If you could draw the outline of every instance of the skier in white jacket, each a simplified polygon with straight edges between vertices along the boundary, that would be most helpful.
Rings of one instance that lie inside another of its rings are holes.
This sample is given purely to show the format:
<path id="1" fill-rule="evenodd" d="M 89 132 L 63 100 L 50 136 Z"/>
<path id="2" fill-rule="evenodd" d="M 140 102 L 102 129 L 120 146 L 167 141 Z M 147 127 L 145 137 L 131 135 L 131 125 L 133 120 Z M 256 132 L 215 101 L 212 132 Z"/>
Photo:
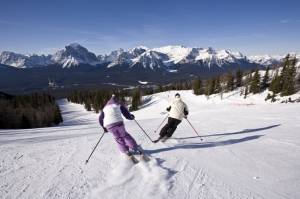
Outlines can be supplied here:
<path id="1" fill-rule="evenodd" d="M 182 100 L 179 93 L 176 93 L 175 98 L 171 104 L 167 109 L 167 110 L 169 113 L 168 121 L 166 125 L 161 129 L 160 133 L 160 137 L 156 140 L 154 141 L 155 143 L 161 140 L 163 141 L 171 137 L 175 131 L 177 127 L 181 122 L 183 118 L 187 118 L 188 112 L 188 108 L 187 106 Z"/>

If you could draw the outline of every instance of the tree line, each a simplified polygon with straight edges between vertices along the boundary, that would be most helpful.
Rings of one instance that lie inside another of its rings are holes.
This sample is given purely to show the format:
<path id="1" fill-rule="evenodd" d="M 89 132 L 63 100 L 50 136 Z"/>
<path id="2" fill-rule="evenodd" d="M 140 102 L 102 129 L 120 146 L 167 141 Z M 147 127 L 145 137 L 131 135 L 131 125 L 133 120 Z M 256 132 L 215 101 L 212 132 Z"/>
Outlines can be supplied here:
<path id="1" fill-rule="evenodd" d="M 270 99 L 274 102 L 276 95 L 285 96 L 291 95 L 297 92 L 296 86 L 297 82 L 296 77 L 296 66 L 297 60 L 295 56 L 286 55 L 283 62 L 280 66 L 267 67 L 262 77 L 259 69 L 248 71 L 239 70 L 214 77 L 213 78 L 205 79 L 196 78 L 192 80 L 180 80 L 180 81 L 165 85 L 152 86 L 146 87 L 137 87 L 133 89 L 122 90 L 122 89 L 109 90 L 83 91 L 73 91 L 68 98 L 69 101 L 76 103 L 83 104 L 88 111 L 94 111 L 97 113 L 102 110 L 106 103 L 111 97 L 112 93 L 116 94 L 121 102 L 129 106 L 131 111 L 139 110 L 137 109 L 142 103 L 142 96 L 173 90 L 193 90 L 194 95 L 205 95 L 209 98 L 213 94 L 220 94 L 221 98 L 223 97 L 223 93 L 232 91 L 240 87 L 240 94 L 247 98 L 250 93 L 256 94 L 268 89 L 272 92 L 267 96 L 266 100 Z M 270 69 L 276 70 L 275 75 L 270 75 Z M 300 84 L 300 79 L 298 81 Z"/>
<path id="2" fill-rule="evenodd" d="M 72 91 L 68 97 L 67 96 L 68 101 L 75 103 L 84 105 L 85 109 L 88 111 L 93 111 L 97 113 L 99 113 L 104 107 L 109 99 L 111 98 L 112 94 L 114 94 L 120 103 L 129 107 L 131 111 L 139 110 L 138 109 L 138 108 L 142 103 L 142 95 L 147 92 L 142 90 L 141 88 L 136 88 L 132 90 L 113 89 L 115 90 L 102 89 L 92 90 L 76 90 Z"/>
<path id="3" fill-rule="evenodd" d="M 63 121 L 59 107 L 55 104 L 55 98 L 45 93 L 35 93 L 28 95 L 22 95 L 14 96 L 2 93 L 1 92 L 0 99 L 0 129 L 11 129 L 48 127 L 50 126 L 57 125 Z"/>
<path id="4" fill-rule="evenodd" d="M 258 69 L 247 72 L 243 72 L 240 70 L 236 71 L 235 74 L 229 73 L 219 76 L 203 81 L 199 78 L 192 81 L 192 88 L 195 95 L 199 95 L 204 94 L 208 96 L 219 93 L 222 95 L 223 92 L 227 92 L 232 91 L 237 88 L 242 87 L 241 94 L 246 98 L 251 93 L 256 94 L 266 90 L 268 88 L 270 92 L 265 100 L 272 99 L 272 103 L 275 99 L 276 95 L 280 94 L 280 96 L 288 96 L 293 94 L 297 92 L 297 83 L 300 84 L 300 79 L 296 80 L 296 66 L 297 60 L 295 56 L 287 55 L 284 59 L 282 63 L 281 67 L 274 68 L 275 74 L 272 78 L 270 75 L 270 67 L 267 67 L 262 78 Z"/>
<path id="5" fill-rule="evenodd" d="M 272 101 L 275 101 L 276 94 L 280 94 L 280 96 L 288 96 L 293 94 L 297 92 L 296 86 L 297 84 L 296 73 L 297 75 L 296 69 L 296 65 L 297 61 L 296 57 L 288 55 L 284 58 L 283 65 L 281 71 L 276 69 L 276 73 L 269 86 L 269 90 L 272 91 L 272 94 L 269 94 L 267 98 L 270 99 L 271 97 Z M 299 83 L 300 81 L 299 82 L 300 79 L 298 79 Z"/>
<path id="6" fill-rule="evenodd" d="M 84 105 L 86 110 L 89 111 L 94 111 L 97 113 L 102 110 L 108 100 L 111 98 L 112 94 L 115 94 L 121 103 L 126 103 L 125 97 L 128 93 L 122 90 L 114 90 L 100 89 L 98 90 L 78 90 L 72 91 L 68 97 L 67 96 L 68 101 L 75 103 Z"/>

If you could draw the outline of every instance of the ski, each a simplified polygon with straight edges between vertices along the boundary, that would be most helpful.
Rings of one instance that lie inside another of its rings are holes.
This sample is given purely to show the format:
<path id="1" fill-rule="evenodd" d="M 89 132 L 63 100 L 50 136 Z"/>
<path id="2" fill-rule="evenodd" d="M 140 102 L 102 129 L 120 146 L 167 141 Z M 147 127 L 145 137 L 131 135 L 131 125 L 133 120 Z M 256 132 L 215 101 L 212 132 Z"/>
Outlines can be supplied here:
<path id="1" fill-rule="evenodd" d="M 158 140 L 154 140 L 153 143 L 156 143 L 160 141 L 160 139 L 156 139 Z"/>
<path id="2" fill-rule="evenodd" d="M 144 151 L 140 145 L 138 148 L 137 154 L 140 158 L 140 160 L 146 162 L 150 161 L 150 159 L 149 155 L 147 155 Z"/>
<path id="3" fill-rule="evenodd" d="M 165 143 L 170 137 L 165 136 L 165 138 L 164 136 L 161 140 L 161 142 Z"/>
<path id="4" fill-rule="evenodd" d="M 132 164 L 138 164 L 139 162 L 139 160 L 133 155 L 127 157 L 134 163 Z"/>
<path id="5" fill-rule="evenodd" d="M 153 143 L 155 143 L 160 142 L 158 141 L 164 142 L 170 138 L 166 136 L 165 137 L 159 138 L 158 139 L 153 141 Z"/>
<path id="6" fill-rule="evenodd" d="M 142 155 L 132 155 L 128 157 L 133 164 L 137 164 L 142 161 L 145 162 L 149 162 L 151 160 L 149 156 L 145 154 L 140 154 Z"/>
<path id="7" fill-rule="evenodd" d="M 149 156 L 143 153 L 143 154 L 137 156 L 140 156 L 140 161 L 149 162 L 151 160 Z"/>

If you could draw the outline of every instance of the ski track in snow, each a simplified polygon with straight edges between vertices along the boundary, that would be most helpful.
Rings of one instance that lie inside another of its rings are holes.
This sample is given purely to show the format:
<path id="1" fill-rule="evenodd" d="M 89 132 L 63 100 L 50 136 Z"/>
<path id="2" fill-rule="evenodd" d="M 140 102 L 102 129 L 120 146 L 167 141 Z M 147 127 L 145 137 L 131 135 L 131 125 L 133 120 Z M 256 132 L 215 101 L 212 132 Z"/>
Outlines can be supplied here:
<path id="1" fill-rule="evenodd" d="M 195 96 L 189 91 L 179 91 L 189 106 L 190 112 L 189 119 L 203 137 L 203 142 L 198 138 L 186 121 L 182 121 L 172 138 L 163 143 L 152 144 L 133 121 L 126 121 L 126 128 L 151 157 L 151 161 L 147 163 L 141 162 L 134 166 L 124 155 L 120 154 L 114 141 L 110 134 L 106 134 L 87 165 L 85 161 L 100 137 L 102 132 L 98 124 L 98 115 L 84 110 L 83 106 L 70 103 L 64 100 L 59 101 L 65 122 L 58 127 L 19 130 L 0 130 L 0 199 L 15 198 L 114 198 L 123 199 L 148 198 L 200 199 L 265 198 L 280 199 L 300 197 L 300 134 L 298 133 L 300 117 L 299 113 L 300 104 L 271 104 L 265 103 L 258 97 L 252 96 L 246 101 L 231 96 L 225 97 L 223 101 L 219 100 L 219 96 L 212 96 L 209 101 L 203 96 Z M 145 103 L 142 109 L 134 113 L 137 119 L 154 140 L 159 134 L 154 132 L 157 127 L 166 115 L 162 113 L 176 91 L 156 94 L 145 98 Z M 250 106 L 241 106 L 241 104 L 254 104 Z"/>

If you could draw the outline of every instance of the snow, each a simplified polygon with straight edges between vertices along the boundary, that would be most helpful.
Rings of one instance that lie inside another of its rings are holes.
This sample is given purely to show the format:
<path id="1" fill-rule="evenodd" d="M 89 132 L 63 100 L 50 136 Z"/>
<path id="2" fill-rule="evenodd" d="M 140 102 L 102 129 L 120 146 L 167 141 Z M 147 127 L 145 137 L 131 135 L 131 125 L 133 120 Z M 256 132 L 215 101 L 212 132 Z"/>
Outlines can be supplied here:
<path id="1" fill-rule="evenodd" d="M 167 54 L 170 59 L 169 62 L 177 63 L 184 59 L 190 53 L 192 49 L 190 48 L 185 47 L 181 46 L 163 46 L 165 47 L 155 48 L 152 50 L 155 51 L 160 52 L 166 54 Z"/>
<path id="2" fill-rule="evenodd" d="M 171 73 L 177 73 L 179 71 L 176 69 L 168 69 L 167 71 Z"/>
<path id="3" fill-rule="evenodd" d="M 180 93 L 184 101 L 188 104 L 190 111 L 188 118 L 205 140 L 201 142 L 187 122 L 183 121 L 178 127 L 173 137 L 165 143 L 152 144 L 133 121 L 126 121 L 126 128 L 151 157 L 151 162 L 132 165 L 124 156 L 119 153 L 115 142 L 110 134 L 106 134 L 87 165 L 85 161 L 100 137 L 102 132 L 98 124 L 98 115 L 94 113 L 85 111 L 82 105 L 69 103 L 65 100 L 60 100 L 59 104 L 63 113 L 64 123 L 58 127 L 19 130 L 0 130 L 0 198 L 99 198 L 103 199 L 126 198 L 170 198 L 174 199 L 191 198 L 223 199 L 248 198 L 270 198 L 275 199 L 300 197 L 300 135 L 298 131 L 300 127 L 300 103 L 294 103 L 283 104 L 264 102 L 265 94 L 257 95 L 251 95 L 245 101 L 239 94 L 239 90 L 223 94 L 223 101 L 219 95 L 213 95 L 208 99 L 204 96 L 194 96 L 191 91 L 173 91 L 160 93 L 144 97 L 145 103 L 139 111 L 134 112 L 136 119 L 154 140 L 158 135 L 154 132 L 165 116 L 165 109 L 176 92 Z M 296 93 L 295 98 L 300 96 Z"/>
<path id="4" fill-rule="evenodd" d="M 285 56 L 284 54 L 284 56 L 278 55 L 272 55 L 274 56 L 266 55 L 251 55 L 253 56 L 248 56 L 248 58 L 251 62 L 259 64 L 266 66 L 269 66 L 270 65 L 279 63 L 281 59 L 282 60 Z"/>
<path id="5" fill-rule="evenodd" d="M 139 83 L 145 85 L 149 83 L 146 81 L 138 81 Z"/>
<path id="6" fill-rule="evenodd" d="M 167 61 L 168 58 L 167 55 L 164 54 L 156 51 L 148 50 L 144 52 L 137 57 L 133 59 L 132 58 L 132 63 L 130 67 L 134 67 L 138 64 L 140 64 L 145 68 L 149 68 L 153 70 L 157 68 L 161 68 L 163 64 L 162 63 L 166 61 Z"/>
<path id="7" fill-rule="evenodd" d="M 24 68 L 25 66 L 26 56 L 7 51 L 3 51 L 0 55 L 0 63 L 3 64 L 19 68 Z"/>
<path id="8" fill-rule="evenodd" d="M 200 49 L 198 55 L 199 56 L 196 56 L 195 60 L 198 61 L 200 60 L 204 62 L 207 62 L 209 66 L 213 63 L 219 66 L 227 62 L 232 63 L 236 62 L 236 60 L 245 59 L 245 55 L 244 57 L 240 52 L 232 52 L 228 50 L 216 50 L 210 47 L 211 48 L 205 49 Z"/>

